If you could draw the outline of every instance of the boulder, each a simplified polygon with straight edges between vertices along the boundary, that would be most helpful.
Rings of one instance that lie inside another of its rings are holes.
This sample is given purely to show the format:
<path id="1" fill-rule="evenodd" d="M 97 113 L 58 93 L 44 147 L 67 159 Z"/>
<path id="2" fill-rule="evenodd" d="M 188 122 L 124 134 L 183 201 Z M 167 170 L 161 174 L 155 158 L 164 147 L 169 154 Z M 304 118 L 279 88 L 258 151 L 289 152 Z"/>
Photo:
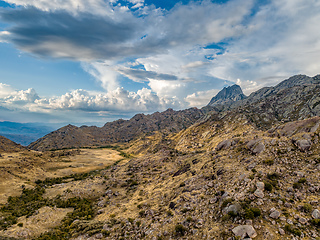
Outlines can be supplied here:
<path id="1" fill-rule="evenodd" d="M 317 209 L 315 209 L 312 213 L 312 217 L 315 219 L 320 219 L 320 211 Z"/>
<path id="2" fill-rule="evenodd" d="M 247 237 L 251 238 L 255 238 L 257 235 L 257 234 L 254 228 L 252 227 L 254 226 L 248 225 L 241 225 L 236 227 L 231 231 L 236 235 L 234 236 L 238 236 L 242 238 L 241 239 L 247 238 Z"/>
<path id="3" fill-rule="evenodd" d="M 231 145 L 231 141 L 229 140 L 225 140 L 221 142 L 220 142 L 215 149 L 216 150 L 218 151 L 224 149 L 228 149 Z"/>
<path id="4" fill-rule="evenodd" d="M 257 188 L 263 191 L 265 186 L 264 182 L 257 182 L 256 185 Z"/>
<path id="5" fill-rule="evenodd" d="M 274 212 L 273 210 L 269 216 L 270 217 L 274 219 L 278 219 L 279 218 L 281 213 L 279 211 L 275 210 Z"/>
<path id="6" fill-rule="evenodd" d="M 306 139 L 300 139 L 302 140 L 298 140 L 294 141 L 294 144 L 302 151 L 306 151 L 311 149 L 312 142 L 310 140 Z"/>
<path id="7" fill-rule="evenodd" d="M 264 194 L 262 190 L 261 189 L 257 189 L 254 193 L 255 196 L 261 198 L 265 197 L 264 196 Z"/>
<path id="8" fill-rule="evenodd" d="M 261 139 L 256 139 L 249 141 L 247 144 L 247 146 L 252 153 L 255 154 L 259 154 L 263 151 L 265 150 L 265 146 L 261 141 Z"/>

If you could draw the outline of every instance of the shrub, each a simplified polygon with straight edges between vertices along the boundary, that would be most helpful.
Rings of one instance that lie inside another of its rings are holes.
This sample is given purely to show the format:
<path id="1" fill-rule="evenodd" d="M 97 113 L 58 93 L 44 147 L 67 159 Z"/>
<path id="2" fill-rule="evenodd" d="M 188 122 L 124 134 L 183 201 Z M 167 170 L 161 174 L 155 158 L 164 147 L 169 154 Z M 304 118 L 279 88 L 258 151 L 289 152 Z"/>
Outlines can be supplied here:
<path id="1" fill-rule="evenodd" d="M 280 174 L 274 172 L 274 173 L 267 174 L 267 178 L 270 180 L 275 180 L 280 178 Z"/>
<path id="2" fill-rule="evenodd" d="M 271 184 L 268 182 L 264 182 L 265 186 L 264 187 L 265 190 L 271 192 L 273 188 L 272 184 Z"/>
<path id="3" fill-rule="evenodd" d="M 298 180 L 298 184 L 299 183 L 303 184 L 307 182 L 307 179 L 305 178 L 301 178 Z"/>
<path id="4" fill-rule="evenodd" d="M 293 188 L 298 189 L 300 189 L 302 186 L 302 184 L 298 182 L 296 182 L 293 184 Z"/>
<path id="5" fill-rule="evenodd" d="M 168 210 L 167 213 L 168 216 L 173 216 L 173 215 L 172 211 Z"/>
<path id="6" fill-rule="evenodd" d="M 315 226 L 320 227 L 320 219 L 312 219 L 311 222 L 311 224 Z"/>
<path id="7" fill-rule="evenodd" d="M 245 216 L 243 216 L 247 219 L 254 219 L 254 218 L 259 216 L 261 215 L 261 211 L 260 209 L 255 207 L 253 207 L 245 209 Z"/>
<path id="8" fill-rule="evenodd" d="M 224 200 L 221 207 L 224 208 L 230 203 L 233 201 L 231 198 L 228 198 Z"/>
<path id="9" fill-rule="evenodd" d="M 301 231 L 299 229 L 295 228 L 292 226 L 288 224 L 285 225 L 285 230 L 286 232 L 297 236 L 301 236 Z"/>
<path id="10" fill-rule="evenodd" d="M 175 234 L 179 236 L 184 236 L 186 231 L 187 231 L 187 228 L 180 224 L 176 224 L 178 225 L 175 225 Z"/>
<path id="11" fill-rule="evenodd" d="M 274 164 L 274 160 L 272 159 L 266 159 L 268 160 L 264 160 L 263 163 L 264 164 L 270 166 Z"/>
<path id="12" fill-rule="evenodd" d="M 303 211 L 307 213 L 310 213 L 312 210 L 312 206 L 310 204 L 306 203 L 303 205 Z"/>

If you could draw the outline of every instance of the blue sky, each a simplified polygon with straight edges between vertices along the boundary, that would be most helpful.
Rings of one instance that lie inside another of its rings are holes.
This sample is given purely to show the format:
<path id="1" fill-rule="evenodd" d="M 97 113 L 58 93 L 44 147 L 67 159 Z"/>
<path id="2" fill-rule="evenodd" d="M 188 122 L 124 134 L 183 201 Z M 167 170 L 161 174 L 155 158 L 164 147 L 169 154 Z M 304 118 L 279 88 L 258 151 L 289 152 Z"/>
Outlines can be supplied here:
<path id="1" fill-rule="evenodd" d="M 0 3 L 0 121 L 59 123 L 77 123 L 98 122 L 102 123 L 119 118 L 130 118 L 136 113 L 149 113 L 169 108 L 180 109 L 205 106 L 220 89 L 228 85 L 239 84 L 247 95 L 262 87 L 274 85 L 294 74 L 305 74 L 311 76 L 319 74 L 320 58 L 320 2 L 316 0 L 215 0 L 192 1 L 148 0 L 28 0 L 7 0 Z"/>

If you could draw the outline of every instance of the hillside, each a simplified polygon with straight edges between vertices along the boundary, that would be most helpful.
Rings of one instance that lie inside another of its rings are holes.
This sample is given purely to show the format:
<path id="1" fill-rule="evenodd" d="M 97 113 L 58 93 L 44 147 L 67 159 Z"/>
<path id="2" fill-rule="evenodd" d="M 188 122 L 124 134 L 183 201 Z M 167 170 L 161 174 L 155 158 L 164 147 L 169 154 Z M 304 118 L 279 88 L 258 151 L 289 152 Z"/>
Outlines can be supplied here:
<path id="1" fill-rule="evenodd" d="M 298 120 L 320 115 L 320 74 L 314 77 L 310 77 L 303 75 L 296 75 L 280 83 L 274 87 L 263 88 L 251 94 L 247 97 L 243 94 L 241 88 L 237 85 L 222 89 L 210 102 L 207 106 L 201 109 L 192 108 L 180 111 L 174 111 L 171 109 L 161 113 L 158 112 L 150 115 L 138 114 L 129 120 L 119 120 L 107 123 L 102 127 L 89 127 L 85 126 L 79 127 L 69 125 L 59 129 L 30 144 L 28 148 L 34 150 L 46 150 L 79 147 L 94 146 L 102 146 L 117 143 L 126 143 L 144 136 L 158 132 L 165 134 L 177 133 L 196 123 L 205 120 L 209 117 L 214 115 L 215 119 L 222 119 L 226 114 L 245 115 L 248 120 L 253 123 L 259 128 L 267 129 L 273 125 L 281 122 Z"/>
<path id="2" fill-rule="evenodd" d="M 196 108 L 193 108 L 181 111 L 175 111 L 169 109 L 161 113 L 157 112 L 150 115 L 138 114 L 129 120 L 122 120 L 122 119 L 112 122 L 107 123 L 102 127 L 89 127 L 85 126 L 79 127 L 69 125 L 59 129 L 39 139 L 35 142 L 30 144 L 28 148 L 41 151 L 46 150 L 66 148 L 92 146 L 102 146 L 114 143 L 123 143 L 128 142 L 144 134 L 152 134 L 157 131 L 165 133 L 176 133 L 190 126 L 195 122 L 203 115 L 202 111 Z"/>
<path id="3" fill-rule="evenodd" d="M 16 152 L 20 151 L 25 150 L 25 148 L 19 144 L 16 143 L 2 136 L 0 136 L 0 153 L 7 152 Z"/>
<path id="4" fill-rule="evenodd" d="M 288 79 L 274 87 L 260 90 L 245 98 L 223 105 L 207 106 L 200 110 L 190 109 L 178 112 L 171 110 L 150 115 L 139 114 L 129 120 L 120 120 L 107 124 L 101 128 L 84 126 L 79 128 L 69 125 L 54 132 L 39 140 L 35 146 L 40 149 L 117 143 L 110 146 L 71 150 L 45 151 L 28 151 L 13 155 L 4 154 L 5 166 L 0 166 L 1 174 L 6 182 L 0 188 L 6 191 L 6 195 L 0 195 L 0 238 L 49 240 L 54 239 L 90 240 L 103 239 L 249 239 L 265 240 L 284 239 L 320 239 L 320 233 L 320 125 L 318 76 L 312 78 L 300 75 Z"/>

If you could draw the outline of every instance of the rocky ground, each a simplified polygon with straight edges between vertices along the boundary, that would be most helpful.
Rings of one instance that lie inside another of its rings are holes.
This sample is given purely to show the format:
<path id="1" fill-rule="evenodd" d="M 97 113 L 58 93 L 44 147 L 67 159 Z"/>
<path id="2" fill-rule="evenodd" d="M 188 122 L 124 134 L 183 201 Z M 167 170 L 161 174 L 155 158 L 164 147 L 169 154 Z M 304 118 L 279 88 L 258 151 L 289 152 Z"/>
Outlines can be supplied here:
<path id="1" fill-rule="evenodd" d="M 39 140 L 30 147 L 44 152 L 19 150 L 9 153 L 1 153 L 0 162 L 1 181 L 0 188 L 0 239 L 36 239 L 40 240 L 57 239 L 89 240 L 102 239 L 228 239 L 320 239 L 320 148 L 320 122 L 319 75 L 312 78 L 299 74 L 273 87 L 264 88 L 246 97 L 236 98 L 236 92 L 232 91 L 233 100 L 224 105 L 207 106 L 201 109 L 190 109 L 176 112 L 172 110 L 146 115 L 139 114 L 127 121 L 121 120 L 106 124 L 103 128 L 66 126 Z M 43 151 L 66 147 L 94 147 L 88 148 L 51 151 Z M 101 151 L 112 151 L 104 155 Z"/>
<path id="2" fill-rule="evenodd" d="M 319 147 L 320 121 L 318 117 L 275 126 L 266 131 L 259 130 L 243 116 L 229 119 L 222 122 L 210 118 L 187 129 L 177 135 L 157 134 L 133 142 L 126 151 L 129 160 L 112 164 L 98 171 L 93 171 L 88 174 L 79 176 L 67 176 L 63 179 L 53 178 L 49 181 L 37 181 L 34 185 L 46 191 L 39 193 L 44 202 L 28 217 L 22 216 L 13 224 L 0 232 L 1 236 L 30 239 L 139 239 L 319 239 L 320 214 L 319 209 L 320 152 Z M 60 218 L 55 217 L 51 225 L 45 225 L 49 215 L 55 216 L 61 210 Z M 35 218 L 41 226 L 35 230 Z M 2 211 L 3 219 L 8 212 Z M 79 203 L 80 199 L 85 199 L 85 203 Z"/>

